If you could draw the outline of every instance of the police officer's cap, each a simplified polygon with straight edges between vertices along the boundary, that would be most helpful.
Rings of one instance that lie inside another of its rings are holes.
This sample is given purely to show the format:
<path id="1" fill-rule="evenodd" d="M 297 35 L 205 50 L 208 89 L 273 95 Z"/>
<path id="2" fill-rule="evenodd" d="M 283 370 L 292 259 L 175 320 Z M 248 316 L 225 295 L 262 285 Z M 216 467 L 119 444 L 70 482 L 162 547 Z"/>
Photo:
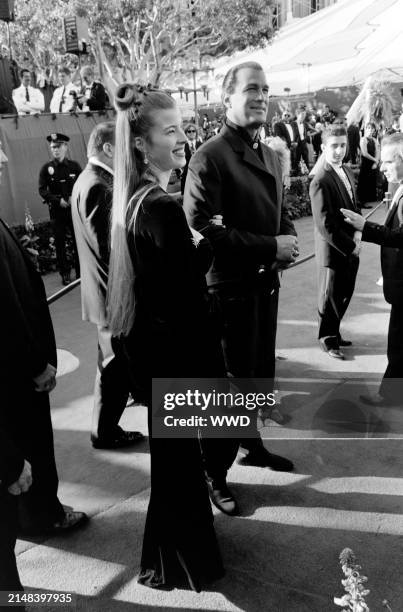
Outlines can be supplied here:
<path id="1" fill-rule="evenodd" d="M 46 137 L 46 140 L 50 143 L 64 143 L 69 142 L 70 138 L 67 136 L 63 134 L 59 133 L 52 133 Z"/>

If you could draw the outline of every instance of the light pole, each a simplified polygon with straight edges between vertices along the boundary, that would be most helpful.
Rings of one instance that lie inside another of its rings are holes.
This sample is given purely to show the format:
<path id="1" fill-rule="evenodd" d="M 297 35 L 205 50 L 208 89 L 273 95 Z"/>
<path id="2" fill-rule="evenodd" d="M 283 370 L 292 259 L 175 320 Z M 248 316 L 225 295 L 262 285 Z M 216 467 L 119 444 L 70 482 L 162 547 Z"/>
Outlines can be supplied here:
<path id="1" fill-rule="evenodd" d="M 197 69 L 194 66 L 192 69 L 193 86 L 194 102 L 195 123 L 196 129 L 198 133 L 199 125 L 198 108 L 197 97 L 196 76 Z"/>
<path id="2" fill-rule="evenodd" d="M 182 97 L 183 92 L 186 97 L 186 102 L 188 99 L 188 94 L 193 93 L 193 102 L 195 121 L 196 128 L 199 128 L 198 104 L 197 95 L 198 92 L 203 93 L 203 95 L 208 101 L 208 96 L 209 88 L 204 84 L 200 87 L 197 86 L 197 74 L 202 73 L 206 74 L 215 70 L 208 65 L 202 65 L 201 56 L 197 58 L 191 58 L 186 62 L 181 63 L 181 67 L 179 67 L 173 72 L 182 75 L 191 73 L 192 79 L 192 87 L 188 88 L 180 84 L 178 87 L 178 91 Z"/>

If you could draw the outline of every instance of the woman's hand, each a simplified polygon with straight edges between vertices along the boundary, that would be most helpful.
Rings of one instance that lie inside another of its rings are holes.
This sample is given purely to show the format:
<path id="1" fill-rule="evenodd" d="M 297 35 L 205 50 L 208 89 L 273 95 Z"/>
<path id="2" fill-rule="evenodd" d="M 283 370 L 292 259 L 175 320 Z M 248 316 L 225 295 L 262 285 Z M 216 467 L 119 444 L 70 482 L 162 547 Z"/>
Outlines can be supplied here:
<path id="1" fill-rule="evenodd" d="M 365 218 L 361 215 L 352 211 L 347 209 L 342 208 L 340 209 L 345 218 L 345 221 L 351 225 L 357 230 L 362 231 L 364 227 L 365 223 Z"/>

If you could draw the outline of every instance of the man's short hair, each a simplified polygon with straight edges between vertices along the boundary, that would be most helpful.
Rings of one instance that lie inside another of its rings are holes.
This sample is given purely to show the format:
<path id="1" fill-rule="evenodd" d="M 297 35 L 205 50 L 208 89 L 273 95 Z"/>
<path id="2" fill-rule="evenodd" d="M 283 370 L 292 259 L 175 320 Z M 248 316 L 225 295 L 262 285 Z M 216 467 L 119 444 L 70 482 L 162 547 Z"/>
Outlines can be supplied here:
<path id="1" fill-rule="evenodd" d="M 340 123 L 331 124 L 322 131 L 321 136 L 322 140 L 322 144 L 326 144 L 330 137 L 336 137 L 345 136 L 347 139 L 347 130 L 344 125 Z"/>
<path id="2" fill-rule="evenodd" d="M 20 78 L 22 78 L 24 74 L 25 73 L 29 73 L 29 75 L 31 75 L 31 71 L 28 69 L 24 68 L 20 70 Z"/>
<path id="3" fill-rule="evenodd" d="M 394 151 L 394 156 L 400 157 L 403 161 L 403 133 L 392 133 L 394 134 L 386 135 L 383 139 L 381 145 L 382 149 L 386 147 L 392 147 Z"/>
<path id="4" fill-rule="evenodd" d="M 249 69 L 258 70 L 264 72 L 263 67 L 259 63 L 251 61 L 247 61 L 236 65 L 229 69 L 224 78 L 222 85 L 222 92 L 221 97 L 223 102 L 226 95 L 234 93 L 235 88 L 237 81 L 237 75 L 240 70 L 245 69 Z"/>
<path id="5" fill-rule="evenodd" d="M 64 75 L 70 76 L 71 72 L 69 68 L 67 66 L 63 66 L 59 68 L 58 72 L 61 73 L 66 74 Z"/>
<path id="6" fill-rule="evenodd" d="M 88 158 L 93 156 L 97 156 L 102 151 L 104 143 L 108 143 L 114 145 L 115 143 L 115 122 L 111 121 L 99 123 L 95 126 L 90 135 L 87 147 L 87 154 Z"/>
<path id="7" fill-rule="evenodd" d="M 80 73 L 81 77 L 83 77 L 90 74 L 93 76 L 94 76 L 94 69 L 92 66 L 88 65 L 81 67 Z"/>
<path id="8" fill-rule="evenodd" d="M 306 105 L 301 103 L 299 104 L 298 105 L 296 111 L 298 113 L 302 112 L 306 112 Z"/>

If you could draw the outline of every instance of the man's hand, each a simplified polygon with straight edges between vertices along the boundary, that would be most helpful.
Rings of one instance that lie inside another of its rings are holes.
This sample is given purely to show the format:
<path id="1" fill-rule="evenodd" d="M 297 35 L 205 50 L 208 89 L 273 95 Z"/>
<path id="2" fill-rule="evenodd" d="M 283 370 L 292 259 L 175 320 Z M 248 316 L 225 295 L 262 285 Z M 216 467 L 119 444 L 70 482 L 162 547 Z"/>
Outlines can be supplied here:
<path id="1" fill-rule="evenodd" d="M 29 462 L 25 460 L 23 469 L 17 481 L 8 487 L 8 492 L 13 495 L 19 495 L 28 491 L 28 490 L 32 484 L 32 473 L 31 466 Z"/>
<path id="2" fill-rule="evenodd" d="M 345 218 L 345 221 L 351 225 L 357 230 L 362 231 L 364 227 L 365 223 L 365 219 L 363 216 L 348 209 L 340 208 L 342 209 L 340 209 Z"/>
<path id="3" fill-rule="evenodd" d="M 68 201 L 67 201 L 63 198 L 61 198 L 60 201 L 60 205 L 62 208 L 66 208 L 70 206 L 69 205 Z"/>
<path id="4" fill-rule="evenodd" d="M 277 261 L 290 263 L 295 261 L 299 254 L 298 243 L 297 237 L 292 235 L 280 235 L 275 237 L 277 244 L 277 252 L 276 257 Z"/>
<path id="5" fill-rule="evenodd" d="M 40 392 L 45 392 L 49 393 L 55 388 L 56 384 L 56 368 L 48 363 L 44 371 L 39 375 L 33 379 L 35 384 L 35 391 Z"/>

